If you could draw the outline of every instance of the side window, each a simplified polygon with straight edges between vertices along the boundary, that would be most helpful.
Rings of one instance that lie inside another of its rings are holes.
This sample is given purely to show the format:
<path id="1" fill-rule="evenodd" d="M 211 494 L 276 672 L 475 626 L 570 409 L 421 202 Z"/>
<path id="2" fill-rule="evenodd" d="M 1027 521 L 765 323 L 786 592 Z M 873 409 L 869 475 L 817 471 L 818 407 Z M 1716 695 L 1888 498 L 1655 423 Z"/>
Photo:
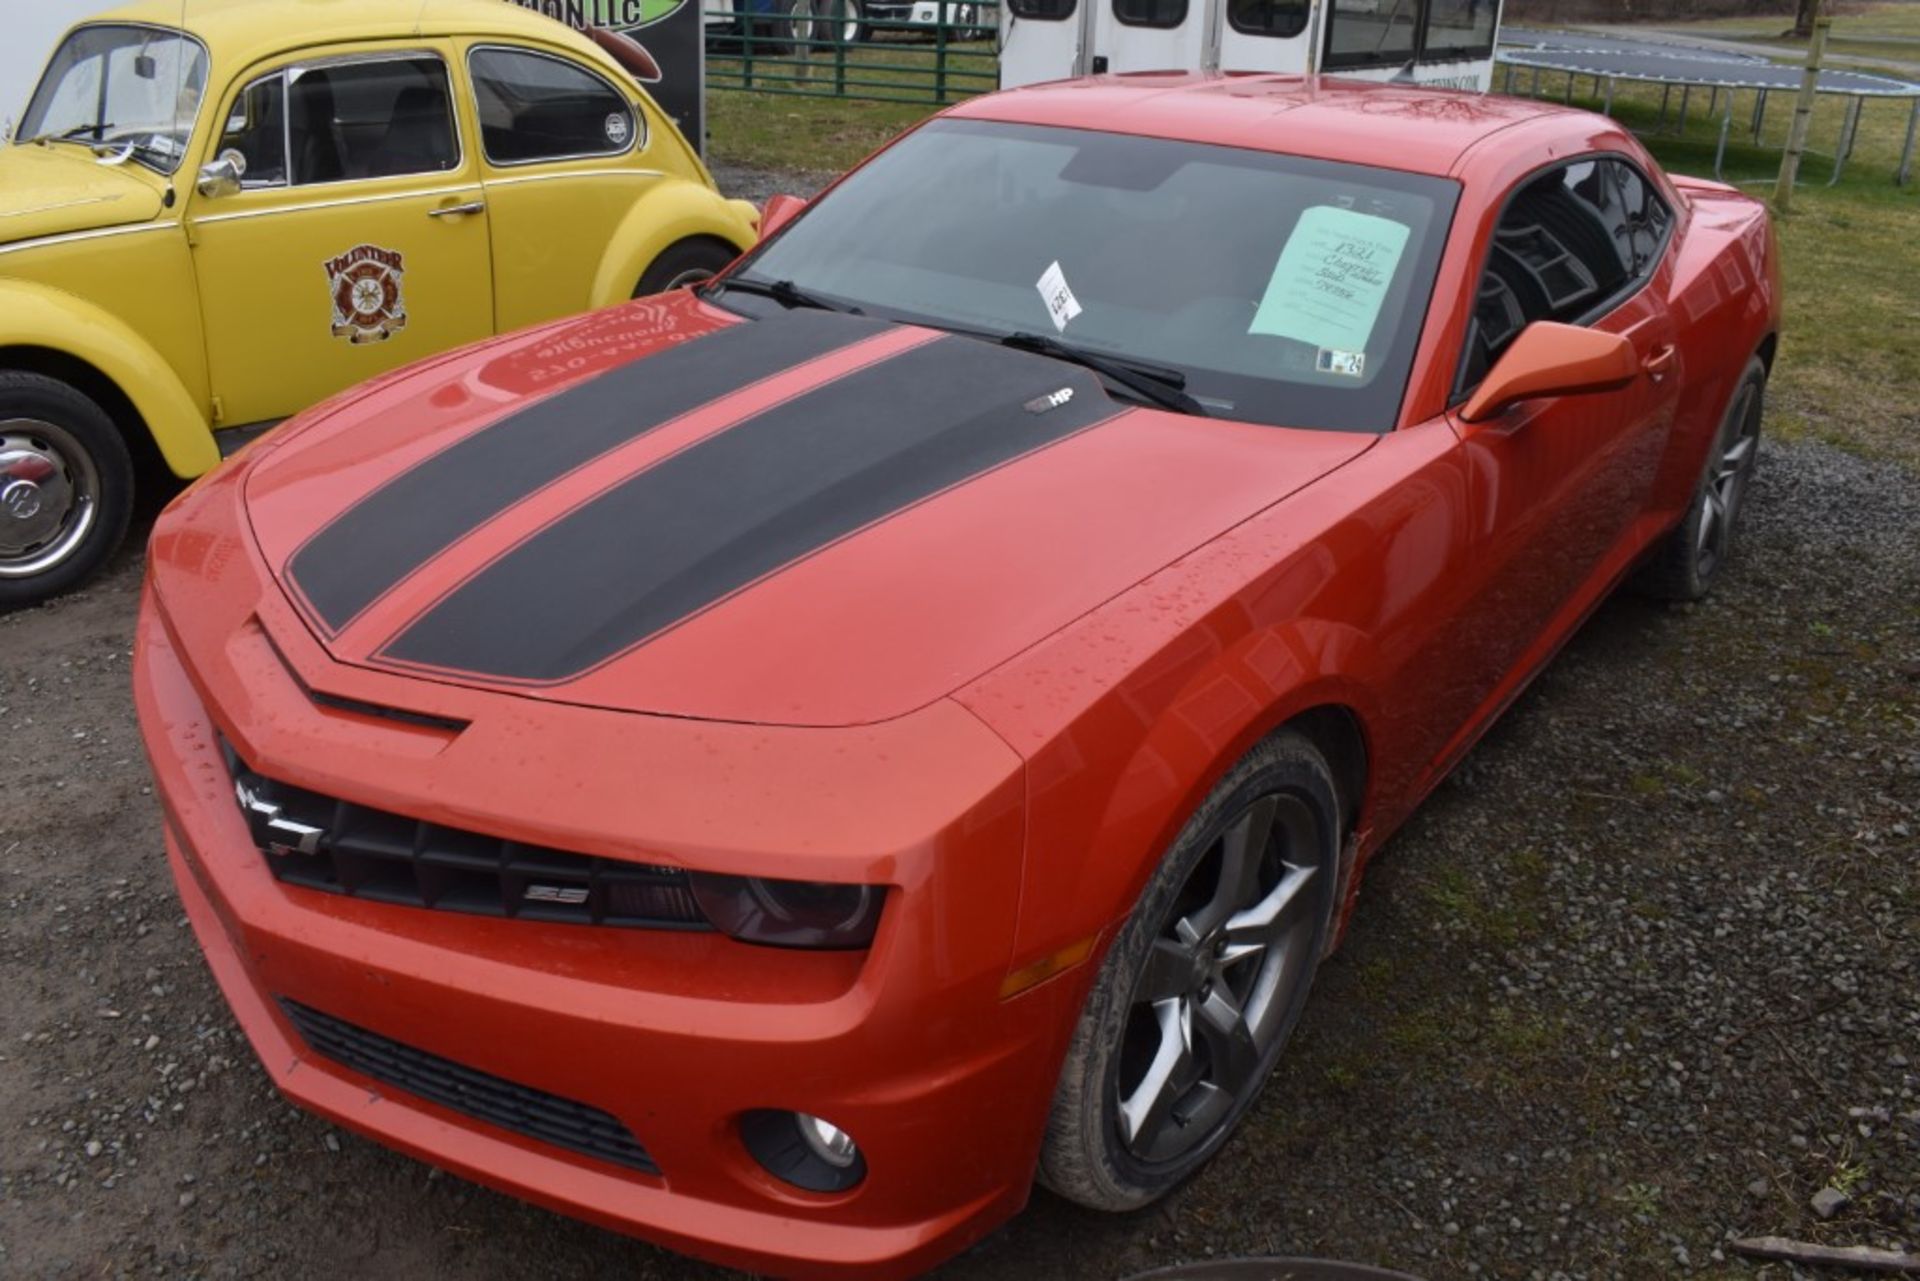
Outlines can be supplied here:
<path id="1" fill-rule="evenodd" d="M 451 171 L 459 166 L 460 155 L 446 67 L 438 57 L 422 54 L 292 68 L 287 89 L 288 141 L 293 182 L 300 185 Z"/>
<path id="2" fill-rule="evenodd" d="M 1491 55 L 1494 42 L 1494 28 L 1498 0 L 1428 0 L 1428 22 L 1423 51 L 1425 57 L 1436 60 L 1474 55 Z"/>
<path id="3" fill-rule="evenodd" d="M 1188 0 L 1112 0 L 1114 16 L 1123 25 L 1139 27 L 1164 28 L 1178 27 L 1185 21 L 1188 11 Z"/>
<path id="4" fill-rule="evenodd" d="M 1020 19 L 1054 21 L 1065 20 L 1073 15 L 1077 7 L 1077 0 L 1009 0 L 1009 8 L 1014 17 Z"/>
<path id="5" fill-rule="evenodd" d="M 1527 184 L 1509 202 L 1494 233 L 1486 269 L 1478 286 L 1462 373 L 1462 386 L 1475 386 L 1521 330 L 1539 319 L 1583 324 L 1641 282 L 1657 264 L 1671 225 L 1671 212 L 1637 168 L 1610 158 L 1589 158 L 1556 168 Z"/>
<path id="6" fill-rule="evenodd" d="M 1305 29 L 1309 14 L 1308 0 L 1229 0 L 1228 19 L 1234 30 L 1249 35 L 1284 38 L 1296 37 Z"/>
<path id="7" fill-rule="evenodd" d="M 480 118 L 483 149 L 489 162 L 499 165 L 622 153 L 634 144 L 638 124 L 632 104 L 607 81 L 568 61 L 542 53 L 501 47 L 473 49 L 468 60 Z"/>
<path id="8" fill-rule="evenodd" d="M 1329 0 L 1326 17 L 1328 28 L 1325 63 L 1328 68 L 1410 61 L 1415 55 L 1421 5 L 1419 0 Z"/>
<path id="9" fill-rule="evenodd" d="M 243 163 L 242 186 L 249 189 L 284 186 L 287 181 L 287 132 L 284 73 L 277 72 L 247 85 L 236 98 L 221 135 L 216 154 L 238 153 Z"/>

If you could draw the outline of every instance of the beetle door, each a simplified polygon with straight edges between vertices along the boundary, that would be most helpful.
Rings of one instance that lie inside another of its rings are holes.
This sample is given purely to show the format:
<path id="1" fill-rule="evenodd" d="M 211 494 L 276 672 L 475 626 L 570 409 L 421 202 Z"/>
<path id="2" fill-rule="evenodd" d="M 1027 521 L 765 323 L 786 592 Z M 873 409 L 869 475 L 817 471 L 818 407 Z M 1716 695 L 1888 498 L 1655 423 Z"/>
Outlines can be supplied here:
<path id="1" fill-rule="evenodd" d="M 437 47 L 309 59 L 251 78 L 222 109 L 227 113 L 213 156 L 239 162 L 239 189 L 194 192 L 188 214 L 213 387 L 224 425 L 281 418 L 374 374 L 493 333 L 488 219 L 472 148 L 463 148 L 445 55 Z"/>
<path id="2" fill-rule="evenodd" d="M 601 74 L 554 52 L 490 41 L 467 49 L 466 67 L 473 93 L 492 240 L 495 313 L 503 331 L 581 311 L 592 305 L 597 277 L 617 230 L 663 174 L 640 159 L 649 146 L 649 112 Z M 630 278 L 616 282 L 625 298 L 639 282 Z"/>

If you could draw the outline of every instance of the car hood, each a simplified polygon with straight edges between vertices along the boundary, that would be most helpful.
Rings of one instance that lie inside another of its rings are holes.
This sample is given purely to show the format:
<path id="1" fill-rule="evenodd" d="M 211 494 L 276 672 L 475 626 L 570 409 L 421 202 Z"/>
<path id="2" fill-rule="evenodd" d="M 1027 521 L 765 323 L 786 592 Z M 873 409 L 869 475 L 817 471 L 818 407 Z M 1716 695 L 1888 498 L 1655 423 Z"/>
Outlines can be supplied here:
<path id="1" fill-rule="evenodd" d="M 85 149 L 64 144 L 0 145 L 0 244 L 149 221 L 162 210 L 162 194 L 149 179 L 122 166 L 102 166 Z"/>
<path id="2" fill-rule="evenodd" d="M 797 725 L 855 725 L 895 718 L 942 697 L 1363 450 L 1372 437 L 1217 422 L 1119 405 L 1086 370 L 960 335 L 811 310 L 747 321 L 683 295 L 644 301 L 456 355 L 379 385 L 269 440 L 245 481 L 247 513 L 261 552 L 306 624 L 337 661 L 563 702 L 706 719 Z"/>

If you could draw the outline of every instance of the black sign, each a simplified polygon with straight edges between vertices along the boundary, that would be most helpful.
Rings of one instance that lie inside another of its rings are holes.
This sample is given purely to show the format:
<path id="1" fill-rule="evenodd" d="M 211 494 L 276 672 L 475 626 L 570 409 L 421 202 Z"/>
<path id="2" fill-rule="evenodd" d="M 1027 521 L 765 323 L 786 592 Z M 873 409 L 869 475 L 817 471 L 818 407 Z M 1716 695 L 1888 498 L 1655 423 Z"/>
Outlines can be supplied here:
<path id="1" fill-rule="evenodd" d="M 587 33 L 641 82 L 698 152 L 704 153 L 704 30 L 701 0 L 507 0 Z"/>

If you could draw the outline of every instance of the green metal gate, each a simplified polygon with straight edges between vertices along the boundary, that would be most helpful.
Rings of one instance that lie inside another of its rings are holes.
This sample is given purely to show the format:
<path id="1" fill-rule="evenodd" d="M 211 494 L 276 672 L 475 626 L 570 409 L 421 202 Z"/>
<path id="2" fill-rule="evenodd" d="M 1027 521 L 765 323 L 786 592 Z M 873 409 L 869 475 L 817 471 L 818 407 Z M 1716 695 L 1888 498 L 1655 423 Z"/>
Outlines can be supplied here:
<path id="1" fill-rule="evenodd" d="M 733 7 L 705 10 L 708 90 L 742 90 L 767 93 L 942 105 L 996 88 L 998 77 L 997 38 L 999 11 L 997 0 L 733 0 Z"/>

